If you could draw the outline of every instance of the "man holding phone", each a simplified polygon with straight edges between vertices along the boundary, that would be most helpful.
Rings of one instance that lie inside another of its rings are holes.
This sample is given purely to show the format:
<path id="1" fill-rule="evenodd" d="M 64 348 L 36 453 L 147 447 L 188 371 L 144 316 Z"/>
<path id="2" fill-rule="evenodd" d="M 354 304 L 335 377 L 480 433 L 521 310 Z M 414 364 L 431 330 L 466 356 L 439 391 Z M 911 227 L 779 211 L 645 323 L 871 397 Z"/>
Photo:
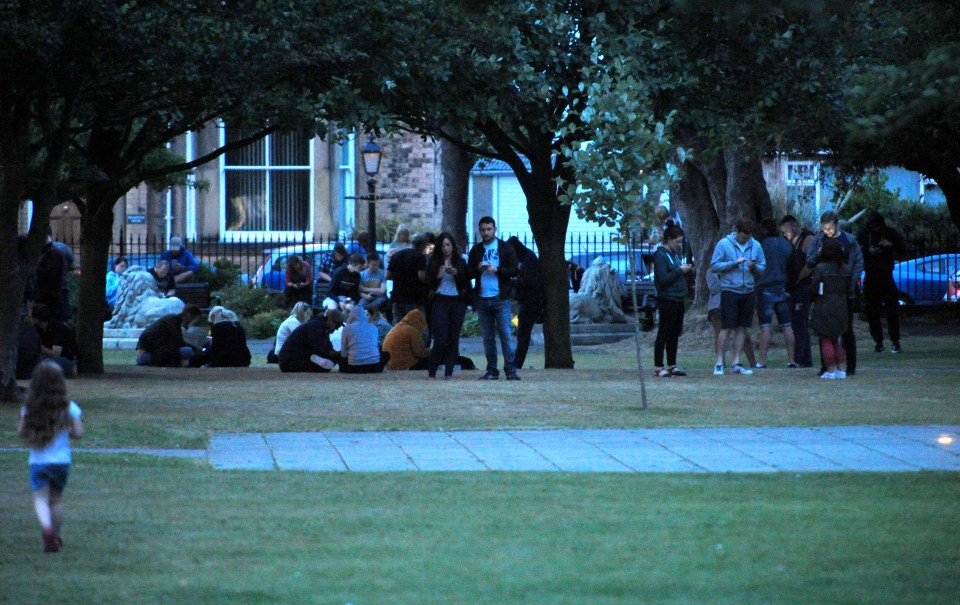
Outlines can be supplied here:
<path id="1" fill-rule="evenodd" d="M 517 258 L 512 247 L 496 237 L 496 223 L 492 217 L 483 216 L 478 225 L 481 241 L 473 246 L 469 253 L 467 266 L 468 277 L 475 280 L 476 308 L 487 361 L 486 372 L 480 380 L 495 380 L 499 377 L 496 341 L 499 336 L 504 362 L 504 372 L 508 380 L 520 380 L 515 363 L 515 348 L 511 334 L 512 313 L 510 300 L 512 291 L 511 279 L 519 274 Z"/>

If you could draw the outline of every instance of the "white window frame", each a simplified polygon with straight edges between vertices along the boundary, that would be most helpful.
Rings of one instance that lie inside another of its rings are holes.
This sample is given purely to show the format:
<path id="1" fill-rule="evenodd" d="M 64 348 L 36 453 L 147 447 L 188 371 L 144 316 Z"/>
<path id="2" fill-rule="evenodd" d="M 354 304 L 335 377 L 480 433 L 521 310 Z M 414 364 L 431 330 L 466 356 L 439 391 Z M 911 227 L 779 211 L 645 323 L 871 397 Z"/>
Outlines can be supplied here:
<path id="1" fill-rule="evenodd" d="M 276 166 L 270 164 L 270 152 L 271 136 L 269 135 L 259 143 L 265 145 L 264 154 L 265 165 L 259 166 L 226 166 L 226 154 L 222 154 L 219 159 L 219 224 L 220 242 L 243 242 L 261 240 L 298 242 L 303 240 L 312 241 L 315 209 L 315 155 L 313 139 L 308 139 L 308 166 Z M 307 228 L 302 231 L 276 231 L 272 230 L 256 231 L 226 231 L 226 177 L 227 171 L 265 171 L 265 193 L 269 204 L 270 182 L 270 171 L 303 170 L 309 169 L 309 182 Z M 226 124 L 221 121 L 218 125 L 219 146 L 226 145 Z"/>
<path id="2" fill-rule="evenodd" d="M 806 188 L 813 187 L 814 193 L 815 212 L 818 216 L 821 212 L 821 195 L 820 162 L 805 160 L 801 161 L 785 160 L 783 163 L 783 181 L 789 193 L 789 188 Z M 804 178 L 791 178 L 791 168 L 810 168 L 809 173 L 812 177 Z"/>
<path id="3" fill-rule="evenodd" d="M 356 195 L 356 142 L 355 133 L 350 133 L 347 138 L 334 144 L 334 152 L 336 160 L 336 169 L 339 186 L 341 215 L 340 220 L 341 230 L 351 234 L 356 225 L 356 200 L 350 197 Z"/>

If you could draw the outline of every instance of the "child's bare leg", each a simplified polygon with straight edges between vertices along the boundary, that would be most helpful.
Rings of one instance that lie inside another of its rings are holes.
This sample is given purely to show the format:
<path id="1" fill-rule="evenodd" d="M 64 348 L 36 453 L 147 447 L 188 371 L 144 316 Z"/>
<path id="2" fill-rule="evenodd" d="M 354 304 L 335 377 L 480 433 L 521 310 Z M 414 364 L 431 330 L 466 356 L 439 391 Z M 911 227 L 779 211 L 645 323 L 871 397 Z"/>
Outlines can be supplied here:
<path id="1" fill-rule="evenodd" d="M 50 489 L 49 498 L 49 506 L 52 524 L 56 534 L 59 536 L 61 531 L 63 518 L 62 497 L 63 492 L 59 490 Z"/>
<path id="2" fill-rule="evenodd" d="M 51 492 L 48 486 L 32 492 L 35 511 L 39 522 L 45 531 L 54 528 L 53 516 L 51 509 L 50 500 Z"/>

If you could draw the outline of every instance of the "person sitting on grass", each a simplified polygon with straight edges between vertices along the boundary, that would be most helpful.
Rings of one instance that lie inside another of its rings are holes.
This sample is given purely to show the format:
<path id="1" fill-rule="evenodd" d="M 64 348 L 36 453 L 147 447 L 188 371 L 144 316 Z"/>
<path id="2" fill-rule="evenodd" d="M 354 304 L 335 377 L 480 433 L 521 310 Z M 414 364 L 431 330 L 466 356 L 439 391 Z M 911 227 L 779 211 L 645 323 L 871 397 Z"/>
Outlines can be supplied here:
<path id="1" fill-rule="evenodd" d="M 77 376 L 78 371 L 79 349 L 74 332 L 70 327 L 52 318 L 51 310 L 45 304 L 35 303 L 31 305 L 30 314 L 31 320 L 40 337 L 40 351 L 42 358 L 56 362 L 63 370 L 65 375 L 73 377 Z"/>
<path id="2" fill-rule="evenodd" d="M 63 372 L 59 365 L 49 360 L 39 363 L 32 373 L 29 390 L 17 426 L 17 433 L 29 444 L 30 485 L 33 493 L 34 509 L 42 528 L 42 542 L 44 552 L 59 552 L 62 548 L 61 531 L 63 518 L 62 497 L 70 472 L 71 458 L 70 438 L 81 438 L 84 432 L 81 420 L 81 408 L 74 402 L 69 400 Z"/>
<path id="3" fill-rule="evenodd" d="M 387 352 L 381 352 L 379 345 L 377 327 L 369 322 L 366 310 L 361 305 L 356 305 L 351 308 L 341 335 L 341 354 L 340 373 L 377 373 L 382 372 L 391 355 Z"/>
<path id="4" fill-rule="evenodd" d="M 386 293 L 386 270 L 382 267 L 381 258 L 376 252 L 371 252 L 367 257 L 367 262 L 366 267 L 361 274 L 360 294 L 361 298 L 358 303 L 369 311 L 372 306 L 379 306 L 386 302 L 387 298 Z"/>
<path id="5" fill-rule="evenodd" d="M 294 305 L 289 316 L 281 323 L 278 329 L 273 349 L 271 351 L 273 355 L 268 355 L 268 363 L 278 363 L 279 359 L 279 353 L 290 334 L 298 327 L 310 319 L 313 315 L 312 307 L 306 302 L 301 301 Z"/>
<path id="6" fill-rule="evenodd" d="M 377 329 L 378 335 L 378 344 L 382 347 L 384 341 L 387 335 L 394 326 L 385 318 L 384 319 L 380 306 L 376 305 L 369 305 L 365 307 L 367 311 L 370 323 L 374 325 Z"/>
<path id="7" fill-rule="evenodd" d="M 238 321 L 237 315 L 233 311 L 218 305 L 212 308 L 208 315 L 210 326 L 210 343 L 204 350 L 207 367 L 249 367 L 251 360 L 251 354 L 247 345 L 247 338 L 244 328 Z"/>
<path id="8" fill-rule="evenodd" d="M 423 312 L 416 308 L 407 313 L 390 331 L 384 339 L 383 350 L 391 355 L 387 365 L 388 370 L 428 370 L 430 350 L 424 345 L 423 334 L 427 327 L 427 323 Z"/>
<path id="9" fill-rule="evenodd" d="M 340 311 L 335 309 L 328 309 L 323 316 L 316 316 L 296 328 L 288 337 L 280 350 L 279 365 L 282 372 L 313 372 L 328 373 L 340 360 L 340 353 L 334 350 L 329 335 L 343 325 L 343 317 Z"/>
<path id="10" fill-rule="evenodd" d="M 348 259 L 345 265 L 335 270 L 331 282 L 328 298 L 324 303 L 325 308 L 333 308 L 334 302 L 341 311 L 348 312 L 342 303 L 346 301 L 356 302 L 361 300 L 360 284 L 361 280 L 361 272 L 364 262 L 363 257 L 359 254 L 353 253 Z"/>
<path id="11" fill-rule="evenodd" d="M 197 349 L 186 343 L 183 336 L 183 329 L 188 328 L 197 322 L 201 315 L 200 309 L 194 305 L 188 303 L 179 314 L 170 314 L 159 319 L 150 324 L 141 334 L 136 347 L 137 353 L 136 364 L 142 366 L 177 367 L 189 365 L 197 354 Z"/>

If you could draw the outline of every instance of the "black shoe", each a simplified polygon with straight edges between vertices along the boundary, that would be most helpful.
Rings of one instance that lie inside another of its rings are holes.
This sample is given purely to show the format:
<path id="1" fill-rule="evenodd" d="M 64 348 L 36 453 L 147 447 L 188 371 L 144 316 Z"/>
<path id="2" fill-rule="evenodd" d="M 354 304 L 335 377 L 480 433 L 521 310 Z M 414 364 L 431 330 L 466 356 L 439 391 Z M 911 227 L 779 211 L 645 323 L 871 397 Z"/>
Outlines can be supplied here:
<path id="1" fill-rule="evenodd" d="M 881 344 L 876 344 L 874 350 L 877 353 L 881 353 L 885 350 L 883 345 Z M 900 348 L 896 345 L 894 345 L 894 350 Z"/>
<path id="2" fill-rule="evenodd" d="M 498 380 L 499 376 L 500 375 L 496 372 L 487 371 L 484 375 L 479 378 L 479 380 Z"/>
<path id="3" fill-rule="evenodd" d="M 508 381 L 509 380 L 512 380 L 517 381 L 521 380 L 520 376 L 515 372 L 511 372 L 513 373 L 508 373 L 506 377 Z"/>
<path id="4" fill-rule="evenodd" d="M 854 369 L 850 369 L 848 368 L 846 372 L 847 377 L 848 376 L 852 376 L 856 375 L 856 370 Z"/>

